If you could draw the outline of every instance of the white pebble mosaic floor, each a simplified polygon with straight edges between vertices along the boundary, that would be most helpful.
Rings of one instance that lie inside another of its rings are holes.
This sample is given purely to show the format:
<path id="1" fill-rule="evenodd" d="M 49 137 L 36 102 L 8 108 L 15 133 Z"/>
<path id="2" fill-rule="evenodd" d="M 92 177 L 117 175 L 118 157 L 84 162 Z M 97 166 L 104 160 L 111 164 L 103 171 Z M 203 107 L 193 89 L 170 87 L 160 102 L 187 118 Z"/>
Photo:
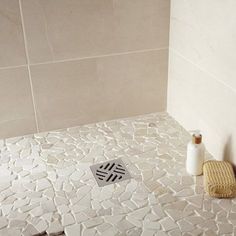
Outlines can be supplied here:
<path id="1" fill-rule="evenodd" d="M 157 113 L 148 115 L 99 123 L 57 131 L 38 134 L 8 139 L 0 141 L 0 236 L 56 235 L 77 236 L 92 236 L 96 235 L 109 236 L 117 235 L 128 236 L 143 236 L 214 235 L 236 235 L 236 199 L 214 199 L 204 194 L 202 183 L 202 176 L 198 177 L 188 176 L 185 170 L 185 161 L 186 145 L 190 137 L 186 131 L 166 113 Z M 90 170 L 90 165 L 121 157 L 132 176 L 132 179 L 102 187 L 98 186 Z"/>

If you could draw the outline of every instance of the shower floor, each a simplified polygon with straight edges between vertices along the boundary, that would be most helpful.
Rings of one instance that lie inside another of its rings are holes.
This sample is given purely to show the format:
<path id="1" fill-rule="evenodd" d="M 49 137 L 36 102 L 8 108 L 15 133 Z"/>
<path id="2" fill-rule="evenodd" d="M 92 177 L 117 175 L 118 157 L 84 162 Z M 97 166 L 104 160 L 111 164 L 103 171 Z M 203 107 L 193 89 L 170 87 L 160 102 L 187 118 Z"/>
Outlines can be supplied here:
<path id="1" fill-rule="evenodd" d="M 204 194 L 202 183 L 202 176 L 198 177 L 188 176 L 185 170 L 185 157 L 186 145 L 191 136 L 166 113 L 156 113 L 148 115 L 93 124 L 62 130 L 8 139 L 0 141 L 0 235 L 4 236 L 11 235 L 51 235 L 86 236 L 95 235 L 110 236 L 117 235 L 130 236 L 169 235 L 173 236 L 182 235 L 236 235 L 236 199 L 225 200 L 213 199 Z M 99 188 L 90 169 L 91 165 L 121 157 L 131 175 L 131 179 Z"/>

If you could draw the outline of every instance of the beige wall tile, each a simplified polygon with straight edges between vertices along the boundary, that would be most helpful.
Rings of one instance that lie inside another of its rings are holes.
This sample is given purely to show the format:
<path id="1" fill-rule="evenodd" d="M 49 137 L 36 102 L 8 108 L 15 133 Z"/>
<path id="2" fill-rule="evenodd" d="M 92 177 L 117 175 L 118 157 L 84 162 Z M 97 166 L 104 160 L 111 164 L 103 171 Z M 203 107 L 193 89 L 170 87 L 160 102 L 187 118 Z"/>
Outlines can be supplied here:
<path id="1" fill-rule="evenodd" d="M 17 68 L 5 69 L 0 69 L 0 115 L 0 138 L 4 138 L 13 136 L 17 136 L 32 133 L 37 131 L 36 128 L 32 100 L 29 80 L 27 67 L 21 67 Z"/>
<path id="2" fill-rule="evenodd" d="M 217 81 L 210 75 L 197 67 L 187 60 L 170 50 L 169 61 L 168 102 L 167 110 L 174 117 L 186 128 L 190 130 L 197 129 L 203 130 L 204 141 L 209 151 L 213 154 L 216 159 L 221 160 L 225 159 L 235 163 L 236 166 L 236 97 L 236 93 L 231 89 L 225 86 L 221 83 Z"/>
<path id="3" fill-rule="evenodd" d="M 36 107 L 40 131 L 55 129 L 104 120 L 135 115 L 165 110 L 166 104 L 167 68 L 167 50 L 161 50 L 142 53 L 138 53 L 116 56 L 66 62 L 31 66 L 33 85 L 35 93 Z"/>
<path id="4" fill-rule="evenodd" d="M 19 0 L 0 0 L 0 28 L 1 32 L 0 39 L 0 67 L 6 67 L 11 66 L 22 65 L 26 64 L 26 61 L 24 44 L 20 14 L 19 5 Z"/>
<path id="5" fill-rule="evenodd" d="M 171 2 L 171 14 L 170 47 L 176 50 L 190 60 L 212 74 L 220 80 L 236 90 L 236 68 L 235 64 L 236 58 L 236 24 L 235 26 L 236 18 L 236 0 L 228 0 L 224 1 L 220 0 L 180 0 Z"/>
<path id="6" fill-rule="evenodd" d="M 86 57 L 97 56 L 103 54 L 119 53 L 128 51 L 168 47 L 169 9 L 169 0 L 139 0 L 135 1 L 115 0 L 71 0 L 67 1 L 61 0 L 22 0 L 23 12 L 28 43 L 29 54 L 31 63 Z"/>

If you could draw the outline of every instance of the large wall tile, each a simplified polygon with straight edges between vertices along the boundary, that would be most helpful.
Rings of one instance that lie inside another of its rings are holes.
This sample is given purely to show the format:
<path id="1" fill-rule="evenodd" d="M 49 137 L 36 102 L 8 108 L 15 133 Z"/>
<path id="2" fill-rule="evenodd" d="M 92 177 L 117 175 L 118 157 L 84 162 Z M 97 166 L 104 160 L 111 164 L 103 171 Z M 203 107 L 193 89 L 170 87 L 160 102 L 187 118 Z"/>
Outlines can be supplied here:
<path id="1" fill-rule="evenodd" d="M 26 60 L 22 28 L 20 13 L 19 6 L 19 0 L 0 0 L 0 28 L 1 32 L 0 39 L 0 67 L 6 67 L 11 66 L 22 65 L 26 64 Z"/>
<path id="2" fill-rule="evenodd" d="M 31 93 L 30 84 L 29 80 L 27 67 L 20 67 L 18 68 L 4 69 L 0 69 L 0 115 L 0 138 L 4 138 L 14 136 L 22 135 L 37 132 L 36 127 L 33 107 Z"/>
<path id="3" fill-rule="evenodd" d="M 224 1 L 220 0 L 179 0 L 177 1 L 171 1 L 170 47 L 174 49 L 199 66 L 213 75 L 224 83 L 236 90 L 236 81 L 235 77 L 236 73 L 236 68 L 235 64 L 236 60 L 236 14 L 236 0 L 228 0 Z"/>
<path id="4" fill-rule="evenodd" d="M 197 129 L 202 130 L 205 143 L 209 151 L 213 154 L 216 159 L 221 160 L 225 159 L 235 163 L 236 165 L 236 108 L 236 93 L 232 90 L 216 80 L 211 76 L 198 68 L 187 60 L 170 50 L 169 61 L 168 101 L 168 112 L 172 115 L 186 128 L 190 130 Z"/>
<path id="5" fill-rule="evenodd" d="M 55 129 L 98 121 L 147 113 L 164 110 L 166 106 L 167 66 L 167 50 L 159 50 L 150 52 L 113 56 L 91 59 L 31 66 L 33 85 L 35 93 L 36 107 L 40 131 Z"/>
<path id="6" fill-rule="evenodd" d="M 135 50 L 139 50 L 168 47 L 169 17 L 169 0 L 139 0 L 135 1 L 117 0 L 70 0 L 66 1 L 62 0 L 22 0 L 23 12 L 27 37 L 30 62 L 35 63 L 49 61 L 96 56 L 103 54 L 107 54 L 125 52 Z"/>

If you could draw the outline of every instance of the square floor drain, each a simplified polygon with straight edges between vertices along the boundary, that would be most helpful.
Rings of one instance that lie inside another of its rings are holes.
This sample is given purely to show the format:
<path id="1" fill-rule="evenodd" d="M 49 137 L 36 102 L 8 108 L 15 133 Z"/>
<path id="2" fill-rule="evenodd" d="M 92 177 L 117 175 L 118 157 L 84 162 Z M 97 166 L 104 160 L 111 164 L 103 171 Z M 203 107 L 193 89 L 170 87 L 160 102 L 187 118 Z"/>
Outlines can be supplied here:
<path id="1" fill-rule="evenodd" d="M 114 160 L 113 160 L 97 164 L 90 166 L 90 168 L 97 182 L 99 187 L 105 186 L 110 184 L 119 182 L 124 180 L 131 179 L 131 176 L 122 160 L 120 159 L 116 159 Z"/>

